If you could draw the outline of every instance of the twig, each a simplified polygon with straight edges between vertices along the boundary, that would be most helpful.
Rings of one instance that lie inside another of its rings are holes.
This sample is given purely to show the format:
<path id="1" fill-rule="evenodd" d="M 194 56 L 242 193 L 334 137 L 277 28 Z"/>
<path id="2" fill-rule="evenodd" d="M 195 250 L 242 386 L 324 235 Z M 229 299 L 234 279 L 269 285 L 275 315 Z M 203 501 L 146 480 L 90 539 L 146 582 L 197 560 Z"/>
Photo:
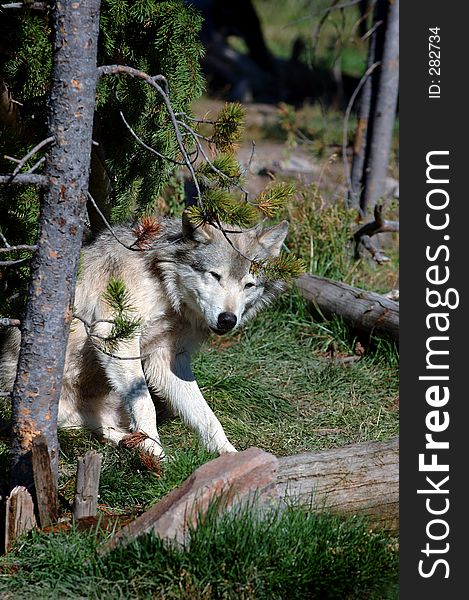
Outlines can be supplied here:
<path id="1" fill-rule="evenodd" d="M 18 327 L 21 325 L 21 321 L 18 319 L 12 319 L 4 317 L 0 317 L 0 325 L 6 327 Z"/>
<path id="2" fill-rule="evenodd" d="M 19 173 L 21 169 L 32 156 L 34 156 L 40 149 L 56 140 L 52 135 L 40 142 L 21 159 L 13 172 L 12 177 L 15 177 Z"/>
<path id="3" fill-rule="evenodd" d="M 0 8 L 5 9 L 18 9 L 27 8 L 33 10 L 37 10 L 42 11 L 47 10 L 48 6 L 46 2 L 18 2 L 14 3 L 0 4 Z"/>
<path id="4" fill-rule="evenodd" d="M 251 140 L 252 147 L 251 150 L 251 154 L 248 162 L 244 170 L 243 171 L 243 176 L 250 172 L 250 171 L 254 157 L 255 154 L 256 144 L 255 140 Z"/>
<path id="5" fill-rule="evenodd" d="M 0 266 L 2 267 L 13 266 L 21 264 L 28 261 L 30 259 L 28 258 L 23 258 L 21 259 L 5 261 L 0 261 Z"/>
<path id="6" fill-rule="evenodd" d="M 150 85 L 159 93 L 162 98 L 167 110 L 174 129 L 178 145 L 183 157 L 185 163 L 190 173 L 196 188 L 199 207 L 202 204 L 201 199 L 201 191 L 193 166 L 185 148 L 184 143 L 172 105 L 168 95 L 168 86 L 166 78 L 161 75 L 152 77 L 142 71 L 123 65 L 106 65 L 98 68 L 98 78 L 104 75 L 116 75 L 125 74 L 142 79 Z M 164 90 L 156 81 L 160 81 L 165 88 Z"/>
<path id="7" fill-rule="evenodd" d="M 26 250 L 33 251 L 37 250 L 37 245 L 33 245 L 19 244 L 21 245 L 17 245 L 13 246 L 9 245 L 5 248 L 0 248 L 0 253 L 6 253 L 14 251 L 21 251 Z"/>
<path id="8" fill-rule="evenodd" d="M 20 162 L 20 159 L 15 158 L 8 155 L 4 155 L 3 159 L 8 160 L 17 164 Z"/>
<path id="9" fill-rule="evenodd" d="M 29 174 L 33 173 L 38 167 L 46 161 L 46 159 L 45 157 L 41 157 L 27 172 Z"/>
<path id="10" fill-rule="evenodd" d="M 185 162 L 175 160 L 161 153 L 152 147 L 146 144 L 136 133 L 127 121 L 121 109 L 119 113 L 123 122 L 131 134 L 137 141 L 141 145 L 146 149 L 154 154 L 159 157 L 175 165 L 184 166 Z"/>
<path id="11" fill-rule="evenodd" d="M 30 174 L 18 174 L 14 176 L 12 174 L 8 175 L 0 175 L 0 184 L 18 184 L 25 185 L 48 186 L 50 183 L 50 179 L 44 175 Z"/>
<path id="12" fill-rule="evenodd" d="M 33 251 L 37 250 L 37 245 L 29 245 L 23 244 L 12 246 L 8 243 L 4 235 L 0 233 L 0 236 L 5 244 L 6 248 L 0 248 L 0 254 L 13 252 L 16 251 Z M 30 260 L 30 257 L 25 257 L 25 258 L 9 260 L 4 261 L 0 261 L 0 267 L 14 266 L 18 265 Z"/>
<path id="13" fill-rule="evenodd" d="M 361 40 L 364 41 L 374 33 L 384 22 L 383 20 L 378 20 L 361 38 Z"/>
<path id="14" fill-rule="evenodd" d="M 145 249 L 133 246 L 130 246 L 121 241 L 114 231 L 112 227 L 107 220 L 105 216 L 100 209 L 97 204 L 90 192 L 87 192 L 87 196 L 96 210 L 98 214 L 102 220 L 105 226 L 119 244 L 125 248 L 129 250 L 136 251 L 145 251 Z"/>
<path id="15" fill-rule="evenodd" d="M 103 319 L 90 322 L 73 312 L 73 318 L 77 319 L 82 322 L 85 328 L 85 332 L 93 347 L 107 356 L 120 360 L 144 360 L 156 351 L 156 349 L 143 355 L 127 357 L 118 356 L 106 350 L 96 342 L 96 340 L 105 341 L 115 340 L 117 338 L 105 337 L 91 332 L 94 326 L 100 323 L 108 323 L 113 324 L 114 320 L 109 320 Z"/>
<path id="16" fill-rule="evenodd" d="M 177 122 L 184 127 L 192 136 L 204 159 L 213 171 L 224 179 L 230 182 L 241 191 L 245 196 L 246 201 L 248 197 L 248 192 L 244 189 L 242 185 L 235 181 L 235 178 L 227 175 L 220 170 L 212 163 L 204 149 L 199 139 L 200 138 L 211 141 L 203 136 L 201 136 L 196 132 L 188 125 L 181 121 Z"/>

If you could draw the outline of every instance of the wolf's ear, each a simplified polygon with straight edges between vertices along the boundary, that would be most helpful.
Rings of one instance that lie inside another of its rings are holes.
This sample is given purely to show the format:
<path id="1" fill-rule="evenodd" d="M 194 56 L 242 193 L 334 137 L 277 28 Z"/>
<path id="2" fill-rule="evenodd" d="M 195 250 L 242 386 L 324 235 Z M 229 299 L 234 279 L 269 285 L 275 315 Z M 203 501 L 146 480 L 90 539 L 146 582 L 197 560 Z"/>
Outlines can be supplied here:
<path id="1" fill-rule="evenodd" d="M 285 239 L 288 232 L 289 223 L 285 220 L 274 226 L 263 230 L 257 236 L 258 242 L 263 248 L 268 255 L 275 257 L 280 254 L 281 247 Z"/>
<path id="2" fill-rule="evenodd" d="M 207 243 L 213 240 L 213 234 L 214 230 L 212 226 L 208 224 L 204 224 L 197 226 L 191 223 L 185 211 L 184 211 L 182 215 L 182 222 L 183 236 L 186 238 L 191 239 L 197 242 L 202 243 Z"/>

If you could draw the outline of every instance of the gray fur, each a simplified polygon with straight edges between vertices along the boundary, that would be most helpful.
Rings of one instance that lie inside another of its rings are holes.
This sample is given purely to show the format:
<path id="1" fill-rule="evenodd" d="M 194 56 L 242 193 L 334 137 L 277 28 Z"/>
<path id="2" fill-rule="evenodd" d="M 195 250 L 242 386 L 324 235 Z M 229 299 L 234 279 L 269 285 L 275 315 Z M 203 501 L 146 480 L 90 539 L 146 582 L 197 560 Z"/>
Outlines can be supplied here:
<path id="1" fill-rule="evenodd" d="M 108 231 L 83 250 L 82 267 L 75 294 L 75 314 L 90 323 L 94 321 L 93 333 L 104 336 L 109 335 L 111 324 L 102 321 L 114 318 L 111 309 L 103 299 L 110 277 L 118 277 L 124 281 L 137 317 L 142 319 L 141 329 L 132 340 L 120 343 L 113 353 L 121 358 L 111 357 L 99 350 L 86 334 L 83 322 L 74 318 L 69 339 L 59 412 L 59 427 L 87 426 L 116 444 L 131 431 L 144 431 L 149 437 L 144 443 L 145 449 L 159 456 L 163 455 L 157 429 L 155 408 L 151 395 L 156 395 L 197 432 L 208 449 L 219 452 L 235 452 L 218 421 L 201 394 L 190 367 L 190 358 L 211 331 L 221 334 L 236 321 L 234 329 L 242 326 L 284 289 L 283 283 L 249 273 L 250 259 L 261 259 L 278 255 L 289 226 L 285 221 L 272 228 L 245 230 L 228 227 L 229 244 L 222 232 L 209 225 L 197 228 L 175 219 L 162 220 L 162 230 L 148 251 L 134 251 L 123 248 Z M 0 389 L 9 390 L 13 386 L 20 340 L 18 330 L 10 329 L 4 338 L 0 362 Z M 135 236 L 130 227 L 115 227 L 115 235 L 128 246 L 135 244 Z M 223 324 L 221 314 L 229 316 L 230 325 Z"/>

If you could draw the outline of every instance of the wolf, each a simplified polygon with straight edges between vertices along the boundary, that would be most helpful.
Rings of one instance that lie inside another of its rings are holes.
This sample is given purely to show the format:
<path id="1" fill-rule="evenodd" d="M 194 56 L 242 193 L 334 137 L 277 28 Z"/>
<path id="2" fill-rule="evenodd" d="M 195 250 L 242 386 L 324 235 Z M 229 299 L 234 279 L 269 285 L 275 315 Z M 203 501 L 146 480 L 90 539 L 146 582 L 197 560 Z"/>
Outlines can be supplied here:
<path id="1" fill-rule="evenodd" d="M 221 229 L 208 223 L 197 227 L 184 219 L 165 218 L 161 220 L 158 234 L 143 251 L 135 247 L 135 230 L 128 226 L 119 226 L 98 236 L 96 240 L 83 249 L 80 272 L 76 285 L 74 314 L 68 342 L 58 418 L 59 427 L 85 427 L 117 445 L 131 432 L 142 432 L 147 436 L 142 442 L 143 449 L 160 458 L 165 456 L 158 432 L 154 397 L 161 400 L 199 435 L 202 442 L 209 451 L 218 453 L 237 452 L 199 389 L 191 368 L 191 357 L 210 334 L 222 335 L 240 328 L 285 289 L 285 283 L 251 272 L 251 259 L 260 260 L 278 256 L 288 231 L 288 222 L 284 221 L 274 226 L 245 229 L 228 226 Z M 107 352 L 99 341 L 110 336 L 114 314 L 105 294 L 111 277 L 122 281 L 132 305 L 132 315 L 139 319 L 139 329 L 128 339 L 118 341 L 112 352 Z M 0 388 L 9 390 L 13 386 L 20 343 L 20 331 L 9 328 L 0 360 Z"/>

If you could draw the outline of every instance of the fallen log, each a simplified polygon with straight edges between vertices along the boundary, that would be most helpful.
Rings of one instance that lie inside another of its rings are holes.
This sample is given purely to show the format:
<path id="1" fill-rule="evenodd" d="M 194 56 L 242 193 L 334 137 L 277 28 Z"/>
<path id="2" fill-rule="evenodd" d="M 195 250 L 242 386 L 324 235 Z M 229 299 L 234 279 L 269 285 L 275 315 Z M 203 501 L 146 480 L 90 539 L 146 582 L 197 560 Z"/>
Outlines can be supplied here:
<path id="1" fill-rule="evenodd" d="M 399 442 L 396 438 L 387 442 L 366 442 L 316 453 L 309 453 L 280 458 L 277 474 L 277 489 L 281 497 L 287 497 L 300 503 L 311 505 L 315 509 L 323 509 L 343 515 L 365 515 L 372 525 L 381 527 L 391 531 L 397 531 L 399 522 Z"/>
<path id="2" fill-rule="evenodd" d="M 371 336 L 388 337 L 398 342 L 399 338 L 399 304 L 381 295 L 354 287 L 341 282 L 308 274 L 303 274 L 296 281 L 298 289 L 303 297 L 312 302 L 318 311 L 327 318 L 337 314 L 352 328 L 366 333 Z"/>
<path id="3" fill-rule="evenodd" d="M 98 552 L 103 554 L 115 548 L 124 546 L 141 536 L 152 532 L 162 538 L 171 539 L 183 545 L 188 527 L 196 527 L 199 520 L 215 502 L 219 513 L 243 502 L 250 502 L 255 497 L 260 506 L 276 499 L 275 474 L 278 460 L 274 456 L 257 448 L 252 447 L 244 451 L 236 454 L 224 454 L 200 467 L 177 488 L 170 492 L 148 510 L 115 534 L 111 539 L 101 546 Z"/>
<path id="4" fill-rule="evenodd" d="M 303 504 L 316 511 L 325 510 L 344 515 L 363 515 L 369 518 L 371 525 L 384 528 L 393 532 L 398 530 L 398 461 L 399 447 L 397 438 L 389 442 L 367 442 L 317 453 L 295 455 L 278 459 L 272 455 L 257 448 L 251 448 L 238 454 L 223 455 L 198 468 L 180 487 L 173 490 L 143 514 L 120 530 L 97 551 L 102 555 L 118 547 L 122 547 L 150 532 L 183 545 L 189 526 L 196 527 L 199 520 L 215 502 L 219 512 L 229 510 L 234 506 L 255 499 L 259 508 L 266 511 L 284 509 L 286 504 Z"/>

